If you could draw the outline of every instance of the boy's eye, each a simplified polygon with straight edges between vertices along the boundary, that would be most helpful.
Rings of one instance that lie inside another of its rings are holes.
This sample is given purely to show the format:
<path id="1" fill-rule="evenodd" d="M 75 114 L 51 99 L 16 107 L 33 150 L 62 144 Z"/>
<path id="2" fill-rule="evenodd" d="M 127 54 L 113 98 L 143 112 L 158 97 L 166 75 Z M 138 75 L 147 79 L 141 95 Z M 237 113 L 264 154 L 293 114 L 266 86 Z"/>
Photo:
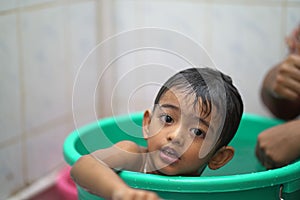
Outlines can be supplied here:
<path id="1" fill-rule="evenodd" d="M 205 136 L 205 132 L 200 129 L 194 128 L 193 127 L 190 131 L 196 136 L 199 137 L 200 136 L 204 138 Z"/>
<path id="2" fill-rule="evenodd" d="M 174 121 L 171 116 L 167 115 L 163 115 L 160 117 L 163 122 L 168 123 L 172 123 Z"/>

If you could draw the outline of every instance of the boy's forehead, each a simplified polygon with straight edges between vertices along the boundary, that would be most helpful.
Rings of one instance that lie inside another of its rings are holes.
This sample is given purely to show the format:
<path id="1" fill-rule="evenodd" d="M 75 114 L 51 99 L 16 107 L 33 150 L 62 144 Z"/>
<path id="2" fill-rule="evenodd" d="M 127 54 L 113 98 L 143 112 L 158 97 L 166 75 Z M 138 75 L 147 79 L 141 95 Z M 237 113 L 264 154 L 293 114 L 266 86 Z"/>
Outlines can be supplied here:
<path id="1" fill-rule="evenodd" d="M 203 100 L 199 99 L 196 103 L 196 105 L 194 104 L 195 100 L 195 94 L 191 93 L 180 92 L 180 91 L 173 89 L 175 90 L 171 90 L 169 89 L 163 94 L 159 102 L 160 105 L 169 104 L 170 104 L 179 108 L 179 110 L 187 111 L 195 114 L 195 112 L 200 112 L 201 110 L 201 108 L 197 105 L 201 105 L 201 101 Z"/>
<path id="2" fill-rule="evenodd" d="M 174 103 L 178 104 L 180 103 L 178 97 L 179 99 L 178 95 L 180 94 L 175 93 L 174 90 L 167 90 L 161 97 L 159 101 L 160 103 L 161 104 L 166 103 L 172 101 Z"/>

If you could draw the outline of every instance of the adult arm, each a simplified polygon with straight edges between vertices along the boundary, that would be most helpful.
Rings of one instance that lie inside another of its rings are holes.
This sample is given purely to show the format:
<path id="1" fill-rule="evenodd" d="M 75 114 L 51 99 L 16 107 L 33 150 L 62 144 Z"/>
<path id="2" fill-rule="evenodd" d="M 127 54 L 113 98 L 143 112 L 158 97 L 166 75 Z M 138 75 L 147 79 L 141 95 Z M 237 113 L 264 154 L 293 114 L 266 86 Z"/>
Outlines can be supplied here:
<path id="1" fill-rule="evenodd" d="M 258 158 L 262 163 L 262 164 L 268 168 L 277 168 L 288 164 L 300 157 L 300 120 L 294 120 L 300 113 L 300 24 L 286 39 L 290 54 L 280 63 L 268 72 L 264 80 L 261 90 L 261 95 L 263 102 L 276 117 L 286 120 L 292 120 L 281 125 L 273 127 L 264 131 L 258 136 L 258 140 L 256 148 L 256 154 Z"/>
<path id="2" fill-rule="evenodd" d="M 286 165 L 294 161 L 300 157 L 300 119 L 296 120 L 290 121 L 281 125 L 276 126 L 266 130 L 259 135 L 257 144 L 256 149 L 256 155 L 265 167 L 269 169 L 281 167 Z"/>

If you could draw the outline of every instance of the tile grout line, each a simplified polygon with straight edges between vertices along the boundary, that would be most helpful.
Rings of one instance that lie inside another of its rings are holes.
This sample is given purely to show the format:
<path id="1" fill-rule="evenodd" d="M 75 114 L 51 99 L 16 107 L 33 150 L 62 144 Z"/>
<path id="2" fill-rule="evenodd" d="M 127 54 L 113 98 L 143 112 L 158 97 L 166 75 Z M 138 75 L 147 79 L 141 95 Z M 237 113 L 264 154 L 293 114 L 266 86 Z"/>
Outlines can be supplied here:
<path id="1" fill-rule="evenodd" d="M 72 114 L 70 113 L 66 113 L 65 115 L 61 116 L 47 122 L 37 127 L 35 127 L 25 132 L 24 130 L 23 133 L 25 138 L 26 135 L 26 139 L 42 134 L 43 134 L 43 130 L 64 124 L 69 123 L 71 124 L 73 121 L 71 120 L 72 116 Z M 22 140 L 22 136 L 15 136 L 10 139 L 3 141 L 0 142 L 0 149 L 3 148 L 4 148 L 12 144 L 14 144 L 21 140 Z"/>
<path id="2" fill-rule="evenodd" d="M 66 67 L 65 70 L 65 77 L 67 77 L 67 83 L 65 96 L 67 103 L 67 105 L 71 105 L 69 107 L 71 114 L 71 115 L 66 116 L 66 119 L 69 119 L 71 116 L 71 119 L 73 119 L 72 110 L 72 89 L 73 91 L 72 84 L 72 80 L 73 82 L 72 76 L 73 78 L 72 67 L 73 69 L 71 58 L 72 58 L 71 51 L 71 43 L 70 39 L 72 34 L 70 27 L 70 4 L 69 0 L 67 0 L 67 2 L 64 9 L 66 9 L 66 12 L 63 13 L 63 22 L 64 36 L 63 34 L 64 40 L 64 44 L 65 48 L 64 49 L 65 53 L 64 62 Z"/>
<path id="3" fill-rule="evenodd" d="M 103 0 L 105 1 L 97 2 L 96 5 L 96 9 L 100 11 L 96 13 L 97 21 L 99 25 L 95 25 L 97 26 L 96 31 L 96 39 L 99 41 L 103 41 L 114 34 L 115 28 L 114 20 L 115 20 L 111 13 L 113 13 L 115 6 L 115 2 L 110 0 Z M 96 108 L 98 113 L 97 112 L 97 117 L 102 117 L 106 115 L 104 114 L 112 114 L 108 110 L 106 106 L 105 107 L 106 102 L 100 104 L 97 104 Z M 108 88 L 100 88 L 98 92 L 101 94 L 105 93 L 107 90 L 111 89 L 110 86 L 112 84 L 108 83 Z M 111 56 L 114 50 L 114 47 L 109 47 L 107 51 L 105 52 L 109 58 Z M 109 76 L 110 76 L 110 80 L 114 80 L 115 77 L 112 76 L 116 73 L 110 73 Z M 106 19 L 110 19 L 114 23 L 107 23 Z M 106 29 L 101 29 L 101 27 L 106 27 Z M 103 8 L 106 7 L 106 9 Z"/>
<path id="4" fill-rule="evenodd" d="M 27 162 L 26 141 L 25 117 L 25 113 L 26 111 L 25 106 L 26 102 L 25 93 L 25 86 L 24 75 L 24 57 L 22 49 L 23 45 L 22 46 L 21 17 L 21 13 L 19 8 L 16 14 L 16 28 L 17 42 L 19 61 L 19 77 L 20 105 L 20 118 L 21 134 L 20 138 L 21 148 L 22 152 L 20 152 L 21 156 L 22 174 L 23 175 L 22 179 L 24 184 L 26 185 L 28 180 Z"/>
<path id="5" fill-rule="evenodd" d="M 0 11 L 0 16 L 12 14 L 15 14 L 21 10 L 23 12 L 34 11 L 51 8 L 60 5 L 65 4 L 69 5 L 69 1 L 67 0 L 56 0 L 56 1 L 41 3 L 33 5 L 21 6 L 19 6 L 16 8 L 9 9 Z M 244 2 L 227 0 L 218 0 L 213 2 L 218 5 L 238 5 L 259 6 L 274 6 L 279 5 L 282 3 L 280 2 L 272 2 L 248 1 Z M 206 3 L 210 4 L 210 0 L 201 0 L 203 1 L 195 0 L 187 0 L 181 2 L 194 3 Z M 76 4 L 78 4 L 89 1 L 95 1 L 93 0 L 73 0 L 71 5 Z M 300 2 L 287 2 L 288 7 L 289 6 L 296 6 L 294 7 L 300 6 Z M 171 0 L 169 1 L 173 1 L 175 0 Z"/>
<path id="6" fill-rule="evenodd" d="M 21 5 L 17 5 L 16 8 L 13 8 L 5 10 L 0 11 L 0 16 L 12 14 L 15 14 L 19 12 L 24 12 L 39 11 L 45 9 L 53 8 L 59 6 L 64 5 L 64 4 L 68 5 L 69 0 L 55 0 L 55 1 L 40 3 L 35 4 L 31 5 L 27 5 L 23 6 Z M 77 4 L 84 3 L 90 1 L 94 1 L 92 0 L 72 0 L 72 5 Z"/>
<path id="7" fill-rule="evenodd" d="M 281 10 L 282 8 L 281 17 L 281 27 L 280 32 L 281 32 L 280 34 L 283 42 L 280 43 L 280 51 L 281 55 L 284 55 L 286 47 L 285 41 L 287 26 L 287 9 L 288 3 L 287 1 L 289 0 L 284 0 L 282 1 Z"/>

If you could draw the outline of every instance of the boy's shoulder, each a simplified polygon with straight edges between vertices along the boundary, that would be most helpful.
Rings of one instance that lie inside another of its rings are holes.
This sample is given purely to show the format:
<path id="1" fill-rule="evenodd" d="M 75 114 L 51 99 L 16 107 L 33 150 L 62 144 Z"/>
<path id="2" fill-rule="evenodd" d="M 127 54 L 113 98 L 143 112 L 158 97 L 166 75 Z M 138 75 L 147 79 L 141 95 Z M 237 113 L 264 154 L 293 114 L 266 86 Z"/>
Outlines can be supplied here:
<path id="1" fill-rule="evenodd" d="M 146 148 L 141 146 L 140 146 L 134 142 L 132 141 L 126 140 L 122 140 L 124 141 L 121 141 L 115 144 L 114 146 L 119 148 L 125 151 L 132 153 L 144 153 L 146 152 Z"/>

